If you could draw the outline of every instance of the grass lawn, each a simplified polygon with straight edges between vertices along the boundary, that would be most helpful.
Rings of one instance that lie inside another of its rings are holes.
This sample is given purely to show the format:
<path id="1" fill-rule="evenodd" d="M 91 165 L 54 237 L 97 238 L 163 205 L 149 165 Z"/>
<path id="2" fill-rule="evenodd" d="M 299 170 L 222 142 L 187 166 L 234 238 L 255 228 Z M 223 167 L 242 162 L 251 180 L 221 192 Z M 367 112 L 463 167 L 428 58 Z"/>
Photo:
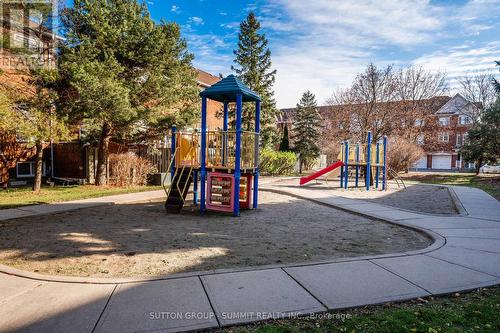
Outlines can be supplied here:
<path id="1" fill-rule="evenodd" d="M 432 298 L 396 304 L 375 306 L 329 313 L 335 319 L 319 319 L 306 317 L 297 319 L 285 320 L 225 329 L 221 332 L 237 332 L 282 333 L 316 332 L 377 333 L 395 333 L 406 332 L 429 333 L 487 332 L 500 332 L 500 287 L 480 290 L 465 294 L 445 297 L 436 299 Z M 337 318 L 343 315 L 345 318 Z"/>
<path id="2" fill-rule="evenodd" d="M 43 187 L 39 193 L 33 193 L 30 188 L 13 188 L 5 190 L 0 190 L 0 209 L 4 209 L 32 205 L 75 200 L 119 194 L 156 190 L 161 189 L 161 186 L 143 186 L 123 188 L 117 187 L 100 187 L 92 185 L 79 185 L 75 186 L 65 186 Z"/>
<path id="3" fill-rule="evenodd" d="M 500 200 L 500 176 L 491 174 L 486 175 L 482 174 L 478 176 L 471 173 L 425 173 L 411 172 L 407 174 L 399 174 L 405 180 L 414 181 L 424 183 L 451 185 L 460 185 L 478 188 L 487 192 L 498 200 Z"/>

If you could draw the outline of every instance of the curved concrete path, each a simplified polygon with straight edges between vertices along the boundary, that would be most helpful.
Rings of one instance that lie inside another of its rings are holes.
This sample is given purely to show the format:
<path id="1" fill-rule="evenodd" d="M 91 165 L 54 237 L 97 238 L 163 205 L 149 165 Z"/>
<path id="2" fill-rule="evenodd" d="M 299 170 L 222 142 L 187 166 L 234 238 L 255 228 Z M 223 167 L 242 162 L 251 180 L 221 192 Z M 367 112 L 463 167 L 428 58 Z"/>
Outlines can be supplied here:
<path id="1" fill-rule="evenodd" d="M 426 249 L 411 252 L 322 262 L 193 273 L 153 279 L 94 279 L 49 277 L 0 266 L 0 332 L 147 332 L 151 331 L 174 332 L 217 327 L 280 317 L 286 317 L 365 305 L 461 291 L 500 283 L 500 203 L 481 190 L 463 187 L 452 187 L 467 215 L 449 217 L 425 215 L 359 200 L 336 197 L 323 190 L 282 186 L 267 183 L 263 186 L 264 190 L 281 192 L 425 232 L 434 239 L 434 243 Z M 11 217 L 28 216 L 111 203 L 151 199 L 146 193 L 118 196 L 67 203 L 65 209 L 60 205 L 48 205 L 15 210 Z M 0 220 L 9 218 L 9 211 L 0 211 Z"/>

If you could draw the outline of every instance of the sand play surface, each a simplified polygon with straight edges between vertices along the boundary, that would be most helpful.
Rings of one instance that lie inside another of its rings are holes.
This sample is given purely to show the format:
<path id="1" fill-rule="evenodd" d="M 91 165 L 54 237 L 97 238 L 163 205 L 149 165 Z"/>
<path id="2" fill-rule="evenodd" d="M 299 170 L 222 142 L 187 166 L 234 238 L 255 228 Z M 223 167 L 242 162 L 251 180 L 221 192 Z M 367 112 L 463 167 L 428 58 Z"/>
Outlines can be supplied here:
<path id="1" fill-rule="evenodd" d="M 354 188 L 354 184 L 350 182 L 347 190 L 340 188 L 337 179 L 326 182 L 322 181 L 317 182 L 312 181 L 304 186 L 305 188 L 329 190 L 331 195 L 367 201 L 416 212 L 438 215 L 454 215 L 458 214 L 456 208 L 449 191 L 445 186 L 407 184 L 405 189 L 402 187 L 398 188 L 394 182 L 390 180 L 387 191 L 380 191 L 374 190 L 366 191 L 363 187 L 363 183 L 360 182 L 359 188 Z M 298 186 L 299 179 L 287 179 L 273 183 L 276 187 Z"/>
<path id="2" fill-rule="evenodd" d="M 167 215 L 162 202 L 119 205 L 90 208 L 56 214 L 0 222 L 0 263 L 21 269 L 43 274 L 104 277 L 153 276 L 193 271 L 271 264 L 290 263 L 414 250 L 424 248 L 430 244 L 430 240 L 418 232 L 351 214 L 296 198 L 261 191 L 261 205 L 257 211 L 244 211 L 240 218 L 211 213 L 201 218 L 197 212 L 185 212 L 180 215 Z"/>

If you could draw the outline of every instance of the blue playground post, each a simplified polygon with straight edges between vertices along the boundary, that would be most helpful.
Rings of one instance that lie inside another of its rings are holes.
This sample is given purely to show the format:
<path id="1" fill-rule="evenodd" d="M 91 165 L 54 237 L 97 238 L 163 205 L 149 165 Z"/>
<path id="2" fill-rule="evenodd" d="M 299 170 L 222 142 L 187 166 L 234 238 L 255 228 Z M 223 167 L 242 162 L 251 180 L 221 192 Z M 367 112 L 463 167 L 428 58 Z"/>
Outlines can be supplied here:
<path id="1" fill-rule="evenodd" d="M 197 205 L 198 199 L 198 171 L 194 171 L 193 188 L 193 204 L 196 205 Z"/>
<path id="2" fill-rule="evenodd" d="M 173 182 L 173 180 L 175 172 L 175 159 L 176 141 L 176 127 L 174 124 L 172 127 L 171 133 L 172 131 L 171 146 L 171 157 L 172 161 L 171 162 L 172 167 L 170 173 L 171 171 L 171 182 Z"/>
<path id="3" fill-rule="evenodd" d="M 367 147 L 366 166 L 366 178 L 365 180 L 366 190 L 369 191 L 370 187 L 371 159 L 371 144 L 372 136 L 371 131 L 368 131 L 367 140 Z"/>
<path id="4" fill-rule="evenodd" d="M 344 171 L 344 167 L 342 164 L 340 171 L 340 188 L 343 188 L 343 183 Z M 344 149 L 344 141 L 342 141 L 341 146 L 341 159 L 343 159 L 344 154 L 345 156 Z"/>
<path id="5" fill-rule="evenodd" d="M 256 101 L 255 108 L 255 131 L 256 135 L 255 142 L 255 168 L 253 182 L 253 207 L 255 210 L 258 206 L 258 190 L 259 168 L 259 149 L 260 127 L 260 113 L 261 105 L 260 101 Z"/>
<path id="6" fill-rule="evenodd" d="M 355 182 L 355 187 L 358 188 L 359 174 L 359 142 L 356 146 L 356 165 Z"/>
<path id="7" fill-rule="evenodd" d="M 376 170 L 375 185 L 376 189 L 378 189 L 379 177 L 379 161 L 380 144 L 378 141 L 376 144 Z"/>
<path id="8" fill-rule="evenodd" d="M 228 104 L 230 104 L 226 101 L 224 102 L 223 120 L 223 131 L 227 131 L 228 129 Z"/>
<path id="9" fill-rule="evenodd" d="M 234 182 L 235 190 L 234 197 L 234 201 L 233 216 L 239 216 L 239 196 L 240 192 L 241 162 L 241 145 L 242 123 L 242 94 L 238 94 L 236 97 L 236 136 L 235 159 Z"/>
<path id="10" fill-rule="evenodd" d="M 223 138 L 222 142 L 223 148 L 222 161 L 222 165 L 226 166 L 226 161 L 227 157 L 226 154 L 227 148 L 226 150 L 227 145 L 227 141 L 228 121 L 228 103 L 226 100 L 223 105 L 224 105 L 223 118 Z"/>
<path id="11" fill-rule="evenodd" d="M 349 149 L 349 141 L 345 141 L 345 160 L 344 173 L 345 171 L 344 180 L 344 188 L 347 189 L 348 187 L 348 167 Z"/>
<path id="12" fill-rule="evenodd" d="M 207 98 L 202 96 L 201 119 L 201 147 L 200 176 L 201 198 L 200 207 L 200 211 L 203 215 L 206 209 L 206 188 L 205 184 L 206 178 L 206 145 L 207 123 L 206 125 L 207 117 Z"/>
<path id="13" fill-rule="evenodd" d="M 383 165 L 382 184 L 382 190 L 386 190 L 387 188 L 387 144 L 388 143 L 387 136 L 384 136 L 383 139 Z"/>

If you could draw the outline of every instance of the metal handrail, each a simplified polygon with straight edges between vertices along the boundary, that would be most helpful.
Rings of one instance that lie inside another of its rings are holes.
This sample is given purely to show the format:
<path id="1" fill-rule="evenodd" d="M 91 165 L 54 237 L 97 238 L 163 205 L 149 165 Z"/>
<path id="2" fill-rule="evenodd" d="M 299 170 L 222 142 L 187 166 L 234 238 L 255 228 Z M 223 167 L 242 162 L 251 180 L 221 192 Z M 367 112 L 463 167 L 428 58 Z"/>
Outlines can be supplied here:
<path id="1" fill-rule="evenodd" d="M 179 148 L 177 147 L 171 155 L 171 160 L 169 164 L 169 166 L 167 170 L 167 175 L 171 174 L 172 167 L 175 160 L 175 158 L 177 151 Z M 162 181 L 162 186 L 167 196 L 168 197 L 170 193 L 173 182 L 174 177 L 170 180 L 170 184 L 168 192 L 165 185 L 165 182 L 166 176 L 163 182 Z M 175 172 L 174 175 L 175 177 Z"/>
<path id="2" fill-rule="evenodd" d="M 402 185 L 405 190 L 406 190 L 406 186 L 403 181 L 401 177 L 392 169 L 388 168 L 389 175 L 390 174 L 391 174 L 395 180 L 398 187 L 399 189 L 400 185 L 399 183 L 400 181 Z"/>

